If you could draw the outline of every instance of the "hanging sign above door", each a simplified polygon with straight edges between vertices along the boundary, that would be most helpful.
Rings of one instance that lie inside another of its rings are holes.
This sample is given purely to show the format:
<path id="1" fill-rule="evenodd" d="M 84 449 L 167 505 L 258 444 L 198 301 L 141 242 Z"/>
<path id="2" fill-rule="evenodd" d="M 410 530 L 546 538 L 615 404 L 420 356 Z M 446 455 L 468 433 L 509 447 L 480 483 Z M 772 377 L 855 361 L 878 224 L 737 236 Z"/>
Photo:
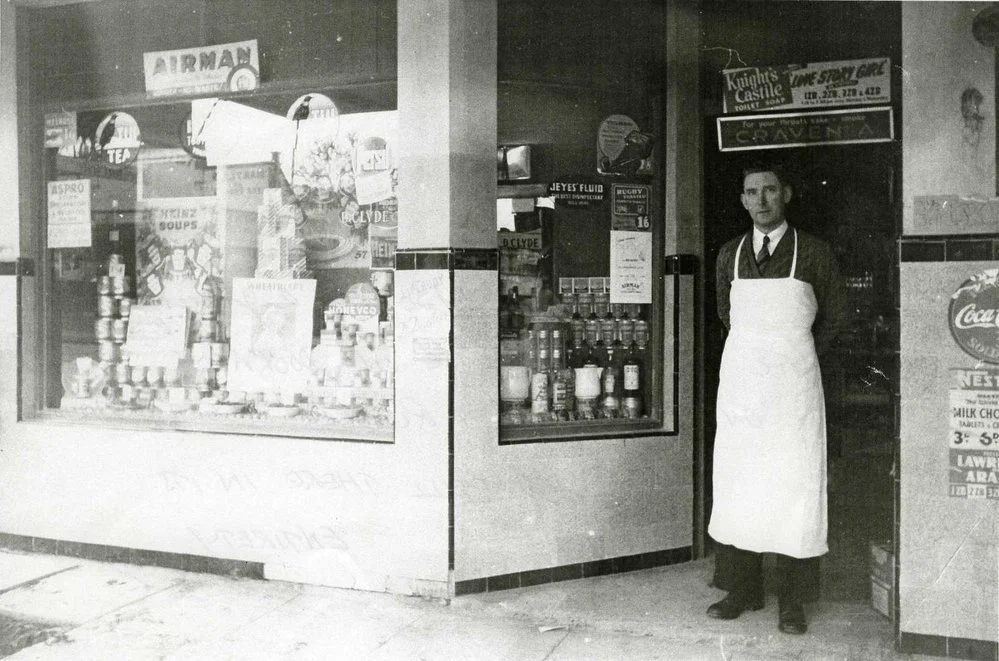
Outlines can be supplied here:
<path id="1" fill-rule="evenodd" d="M 724 93 L 723 100 L 725 113 L 739 113 L 774 110 L 854 105 L 886 104 L 891 102 L 890 74 L 892 61 L 888 58 L 871 58 L 865 59 L 791 65 L 782 65 L 722 70 Z"/>
<path id="2" fill-rule="evenodd" d="M 727 117 L 717 117 L 718 142 L 720 151 L 732 151 L 800 147 L 834 144 L 850 144 L 880 142 L 889 142 L 894 140 L 892 107 L 879 108 Z"/>

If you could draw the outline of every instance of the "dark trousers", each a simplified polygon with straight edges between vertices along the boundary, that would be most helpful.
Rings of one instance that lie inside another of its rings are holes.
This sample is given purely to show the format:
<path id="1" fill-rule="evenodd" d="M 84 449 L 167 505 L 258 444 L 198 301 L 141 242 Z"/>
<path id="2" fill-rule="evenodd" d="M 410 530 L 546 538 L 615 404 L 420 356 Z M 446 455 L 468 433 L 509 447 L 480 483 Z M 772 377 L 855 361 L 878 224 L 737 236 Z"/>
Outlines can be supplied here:
<path id="1" fill-rule="evenodd" d="M 715 542 L 716 558 L 715 573 L 713 582 L 714 586 L 728 591 L 738 598 L 751 601 L 764 595 L 763 554 L 744 550 Z M 819 564 L 820 557 L 800 559 L 775 553 L 775 566 L 776 591 L 780 599 L 804 603 L 818 599 L 820 581 Z"/>

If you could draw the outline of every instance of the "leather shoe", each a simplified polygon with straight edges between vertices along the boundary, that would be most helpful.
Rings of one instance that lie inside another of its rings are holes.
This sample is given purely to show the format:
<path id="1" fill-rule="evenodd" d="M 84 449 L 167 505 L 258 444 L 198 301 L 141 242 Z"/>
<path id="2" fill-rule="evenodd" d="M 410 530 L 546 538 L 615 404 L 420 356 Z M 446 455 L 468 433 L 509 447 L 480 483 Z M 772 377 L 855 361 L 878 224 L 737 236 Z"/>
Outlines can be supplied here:
<path id="1" fill-rule="evenodd" d="M 707 610 L 707 615 L 713 618 L 725 620 L 730 620 L 738 618 L 743 611 L 754 611 L 762 609 L 764 606 L 763 596 L 746 599 L 730 594 L 723 599 L 711 605 Z"/>
<path id="2" fill-rule="evenodd" d="M 804 634 L 807 630 L 807 626 L 804 609 L 800 602 L 779 600 L 779 622 L 778 627 L 781 632 L 792 634 Z"/>

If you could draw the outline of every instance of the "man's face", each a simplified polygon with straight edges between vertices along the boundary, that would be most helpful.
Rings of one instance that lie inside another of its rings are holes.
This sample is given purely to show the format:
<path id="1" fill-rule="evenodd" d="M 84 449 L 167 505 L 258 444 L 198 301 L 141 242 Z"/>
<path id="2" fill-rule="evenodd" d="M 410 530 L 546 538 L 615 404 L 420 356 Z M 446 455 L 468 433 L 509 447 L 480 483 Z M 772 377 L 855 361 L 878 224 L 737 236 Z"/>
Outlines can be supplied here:
<path id="1" fill-rule="evenodd" d="M 756 227 L 762 232 L 767 233 L 778 227 L 785 219 L 785 206 L 791 198 L 791 190 L 789 186 L 782 184 L 774 172 L 755 172 L 746 176 L 744 180 L 744 188 L 741 196 L 741 200 L 744 207 L 750 214 Z"/>

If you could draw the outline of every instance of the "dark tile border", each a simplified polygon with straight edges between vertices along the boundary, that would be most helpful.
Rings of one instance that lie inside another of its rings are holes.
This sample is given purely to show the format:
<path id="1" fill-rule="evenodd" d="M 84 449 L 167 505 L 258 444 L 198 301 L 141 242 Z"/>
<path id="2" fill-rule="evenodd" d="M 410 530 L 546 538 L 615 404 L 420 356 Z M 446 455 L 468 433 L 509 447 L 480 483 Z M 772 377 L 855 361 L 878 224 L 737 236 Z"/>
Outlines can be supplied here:
<path id="1" fill-rule="evenodd" d="M 245 578 L 264 579 L 263 563 L 166 552 L 68 541 L 0 533 L 0 548 L 9 550 L 75 557 L 99 561 L 155 566 L 202 573 L 207 573 Z"/>
<path id="2" fill-rule="evenodd" d="M 663 269 L 665 275 L 694 275 L 697 273 L 699 256 L 692 254 L 677 254 L 668 256 L 664 261 L 664 265 Z"/>
<path id="3" fill-rule="evenodd" d="M 455 596 L 526 587 L 550 583 L 647 569 L 690 561 L 692 557 L 692 546 L 684 547 L 593 561 L 532 570 L 455 582 Z"/>
<path id="4" fill-rule="evenodd" d="M 20 258 L 14 261 L 4 261 L 0 262 L 0 276 L 33 276 L 35 271 L 34 264 L 34 260 L 26 258 Z"/>
<path id="5" fill-rule="evenodd" d="M 395 254 L 395 270 L 498 270 L 499 256 L 498 249 L 452 248 L 435 248 L 431 249 L 419 249 L 397 250 Z"/>
<path id="6" fill-rule="evenodd" d="M 990 641 L 900 632 L 898 639 L 898 651 L 910 654 L 918 654 L 977 661 L 999 661 L 999 643 Z"/>
<path id="7" fill-rule="evenodd" d="M 899 242 L 899 257 L 901 263 L 924 262 L 989 261 L 999 258 L 999 242 L 991 235 L 983 236 L 943 237 L 935 236 L 902 238 Z"/>

